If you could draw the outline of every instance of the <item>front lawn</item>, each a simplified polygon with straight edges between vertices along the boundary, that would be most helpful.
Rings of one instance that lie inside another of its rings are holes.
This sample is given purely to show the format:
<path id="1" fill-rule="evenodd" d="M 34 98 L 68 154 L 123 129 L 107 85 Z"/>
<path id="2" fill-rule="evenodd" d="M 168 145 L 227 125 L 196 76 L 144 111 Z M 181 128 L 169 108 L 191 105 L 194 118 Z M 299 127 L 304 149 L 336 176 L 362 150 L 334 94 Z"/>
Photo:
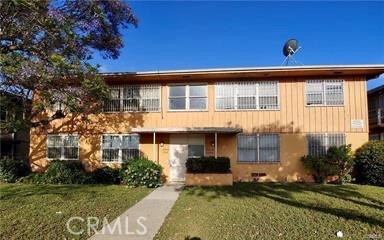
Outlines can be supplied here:
<path id="1" fill-rule="evenodd" d="M 66 224 L 67 220 L 71 217 L 77 216 L 86 219 L 82 225 L 80 220 L 73 221 L 71 227 L 76 231 L 83 229 L 86 231 L 86 222 L 88 217 L 97 217 L 102 221 L 104 217 L 110 222 L 138 201 L 145 197 L 152 190 L 144 188 L 128 188 L 124 186 L 106 185 L 37 185 L 15 184 L 0 184 L 0 235 L 2 239 L 87 239 L 86 232 L 80 236 L 70 234 L 67 229 Z"/>
<path id="2" fill-rule="evenodd" d="M 219 187 L 203 188 L 199 187 L 187 188 L 183 191 L 171 212 L 157 235 L 156 239 L 170 240 L 175 239 L 245 239 L 336 239 L 336 231 L 342 231 L 345 239 L 370 239 L 366 237 L 379 237 L 384 238 L 384 188 L 370 186 L 348 185 L 343 186 L 327 185 L 296 184 L 260 183 L 239 183 L 231 187 Z"/>

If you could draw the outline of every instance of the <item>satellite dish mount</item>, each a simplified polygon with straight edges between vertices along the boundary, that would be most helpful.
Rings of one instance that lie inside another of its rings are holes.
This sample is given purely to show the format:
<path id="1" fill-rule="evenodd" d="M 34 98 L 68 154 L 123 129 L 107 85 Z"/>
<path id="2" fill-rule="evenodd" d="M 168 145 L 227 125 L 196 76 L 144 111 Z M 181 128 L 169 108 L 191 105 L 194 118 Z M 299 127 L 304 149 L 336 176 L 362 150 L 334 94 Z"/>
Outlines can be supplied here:
<path id="1" fill-rule="evenodd" d="M 293 65 L 297 65 L 300 64 L 299 62 L 295 60 L 294 56 L 301 48 L 299 45 L 297 40 L 295 39 L 290 39 L 284 44 L 283 51 L 285 58 L 282 64 L 283 65 L 287 66 L 291 64 Z"/>

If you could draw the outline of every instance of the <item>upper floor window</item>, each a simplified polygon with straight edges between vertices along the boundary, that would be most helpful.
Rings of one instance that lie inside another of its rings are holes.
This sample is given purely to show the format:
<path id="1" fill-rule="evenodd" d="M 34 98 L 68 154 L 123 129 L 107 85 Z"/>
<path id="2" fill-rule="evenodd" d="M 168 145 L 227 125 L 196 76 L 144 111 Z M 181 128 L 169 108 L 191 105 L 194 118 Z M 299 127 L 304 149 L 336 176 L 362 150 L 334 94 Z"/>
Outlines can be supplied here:
<path id="1" fill-rule="evenodd" d="M 306 83 L 306 104 L 311 106 L 316 105 L 331 105 L 335 106 L 344 104 L 344 87 L 343 80 L 307 80 Z"/>
<path id="2" fill-rule="evenodd" d="M 79 137 L 76 135 L 48 135 L 47 144 L 47 158 L 50 159 L 72 160 L 76 160 L 78 159 L 79 149 Z"/>
<path id="3" fill-rule="evenodd" d="M 121 162 L 128 159 L 137 158 L 139 155 L 139 136 L 136 134 L 127 134 L 123 135 L 102 135 L 102 162 Z"/>
<path id="4" fill-rule="evenodd" d="M 160 85 L 125 85 L 127 86 L 115 87 L 110 87 L 110 99 L 104 102 L 104 112 L 134 111 L 153 112 L 160 111 Z"/>
<path id="5" fill-rule="evenodd" d="M 216 110 L 252 110 L 275 109 L 279 109 L 279 90 L 278 81 L 265 81 L 261 82 L 234 82 L 230 83 L 224 82 L 220 83 L 216 83 L 215 88 L 215 96 Z"/>
<path id="6" fill-rule="evenodd" d="M 250 135 L 240 134 L 238 136 L 238 162 L 271 163 L 275 163 L 280 161 L 280 139 L 278 134 L 254 134 Z"/>
<path id="7" fill-rule="evenodd" d="M 383 94 L 379 96 L 379 108 L 384 111 L 384 94 Z"/>
<path id="8" fill-rule="evenodd" d="M 344 145 L 346 140 L 345 138 L 345 134 L 341 134 L 337 133 L 333 134 L 324 133 L 322 134 L 310 134 L 307 136 L 308 140 L 308 154 L 311 155 L 317 156 L 326 154 L 330 146 L 339 146 Z"/>
<path id="9" fill-rule="evenodd" d="M 169 85 L 169 110 L 183 110 L 198 111 L 207 110 L 208 105 L 207 102 L 207 84 L 194 84 L 192 85 Z"/>

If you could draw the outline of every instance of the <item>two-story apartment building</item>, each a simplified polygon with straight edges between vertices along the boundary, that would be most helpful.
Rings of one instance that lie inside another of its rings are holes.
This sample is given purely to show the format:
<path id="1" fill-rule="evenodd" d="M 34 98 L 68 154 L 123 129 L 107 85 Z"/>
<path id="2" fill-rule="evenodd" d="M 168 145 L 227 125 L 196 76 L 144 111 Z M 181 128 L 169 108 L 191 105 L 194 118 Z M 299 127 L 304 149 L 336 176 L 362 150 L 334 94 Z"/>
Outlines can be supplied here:
<path id="1" fill-rule="evenodd" d="M 369 124 L 369 136 L 370 140 L 384 140 L 384 81 L 382 85 L 368 91 L 368 104 Z"/>
<path id="2" fill-rule="evenodd" d="M 8 158 L 20 160 L 28 161 L 29 145 L 30 134 L 29 128 L 21 128 L 15 129 L 13 126 L 15 123 L 24 121 L 24 120 L 29 118 L 30 112 L 31 101 L 29 99 L 25 107 L 22 97 L 9 92 L 4 91 L 0 91 L 0 160 L 3 158 Z"/>
<path id="3" fill-rule="evenodd" d="M 111 100 L 104 103 L 103 113 L 83 117 L 68 114 L 66 118 L 52 122 L 47 128 L 31 129 L 30 163 L 34 169 L 44 168 L 50 159 L 81 160 L 90 170 L 105 165 L 118 165 L 121 161 L 141 154 L 162 165 L 167 181 L 183 181 L 185 177 L 185 162 L 188 157 L 205 155 L 214 156 L 228 156 L 231 160 L 231 169 L 235 181 L 249 181 L 257 177 L 261 180 L 284 181 L 310 181 L 311 177 L 303 168 L 300 159 L 305 154 L 323 154 L 330 145 L 351 144 L 354 149 L 368 141 L 367 80 L 377 77 L 384 72 L 384 65 L 350 65 L 346 66 L 298 66 L 192 70 L 114 73 L 102 74 L 111 88 Z"/>

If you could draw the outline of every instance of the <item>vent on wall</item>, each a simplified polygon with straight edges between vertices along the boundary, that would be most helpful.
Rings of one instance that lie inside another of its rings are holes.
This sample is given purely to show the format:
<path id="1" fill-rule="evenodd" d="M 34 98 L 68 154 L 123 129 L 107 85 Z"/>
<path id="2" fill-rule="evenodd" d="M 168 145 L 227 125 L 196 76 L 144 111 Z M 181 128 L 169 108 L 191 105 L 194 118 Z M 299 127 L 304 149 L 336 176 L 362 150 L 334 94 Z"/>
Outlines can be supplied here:
<path id="1" fill-rule="evenodd" d="M 265 173 L 251 173 L 251 177 L 256 177 L 254 178 L 259 177 L 264 177 L 268 175 Z"/>

